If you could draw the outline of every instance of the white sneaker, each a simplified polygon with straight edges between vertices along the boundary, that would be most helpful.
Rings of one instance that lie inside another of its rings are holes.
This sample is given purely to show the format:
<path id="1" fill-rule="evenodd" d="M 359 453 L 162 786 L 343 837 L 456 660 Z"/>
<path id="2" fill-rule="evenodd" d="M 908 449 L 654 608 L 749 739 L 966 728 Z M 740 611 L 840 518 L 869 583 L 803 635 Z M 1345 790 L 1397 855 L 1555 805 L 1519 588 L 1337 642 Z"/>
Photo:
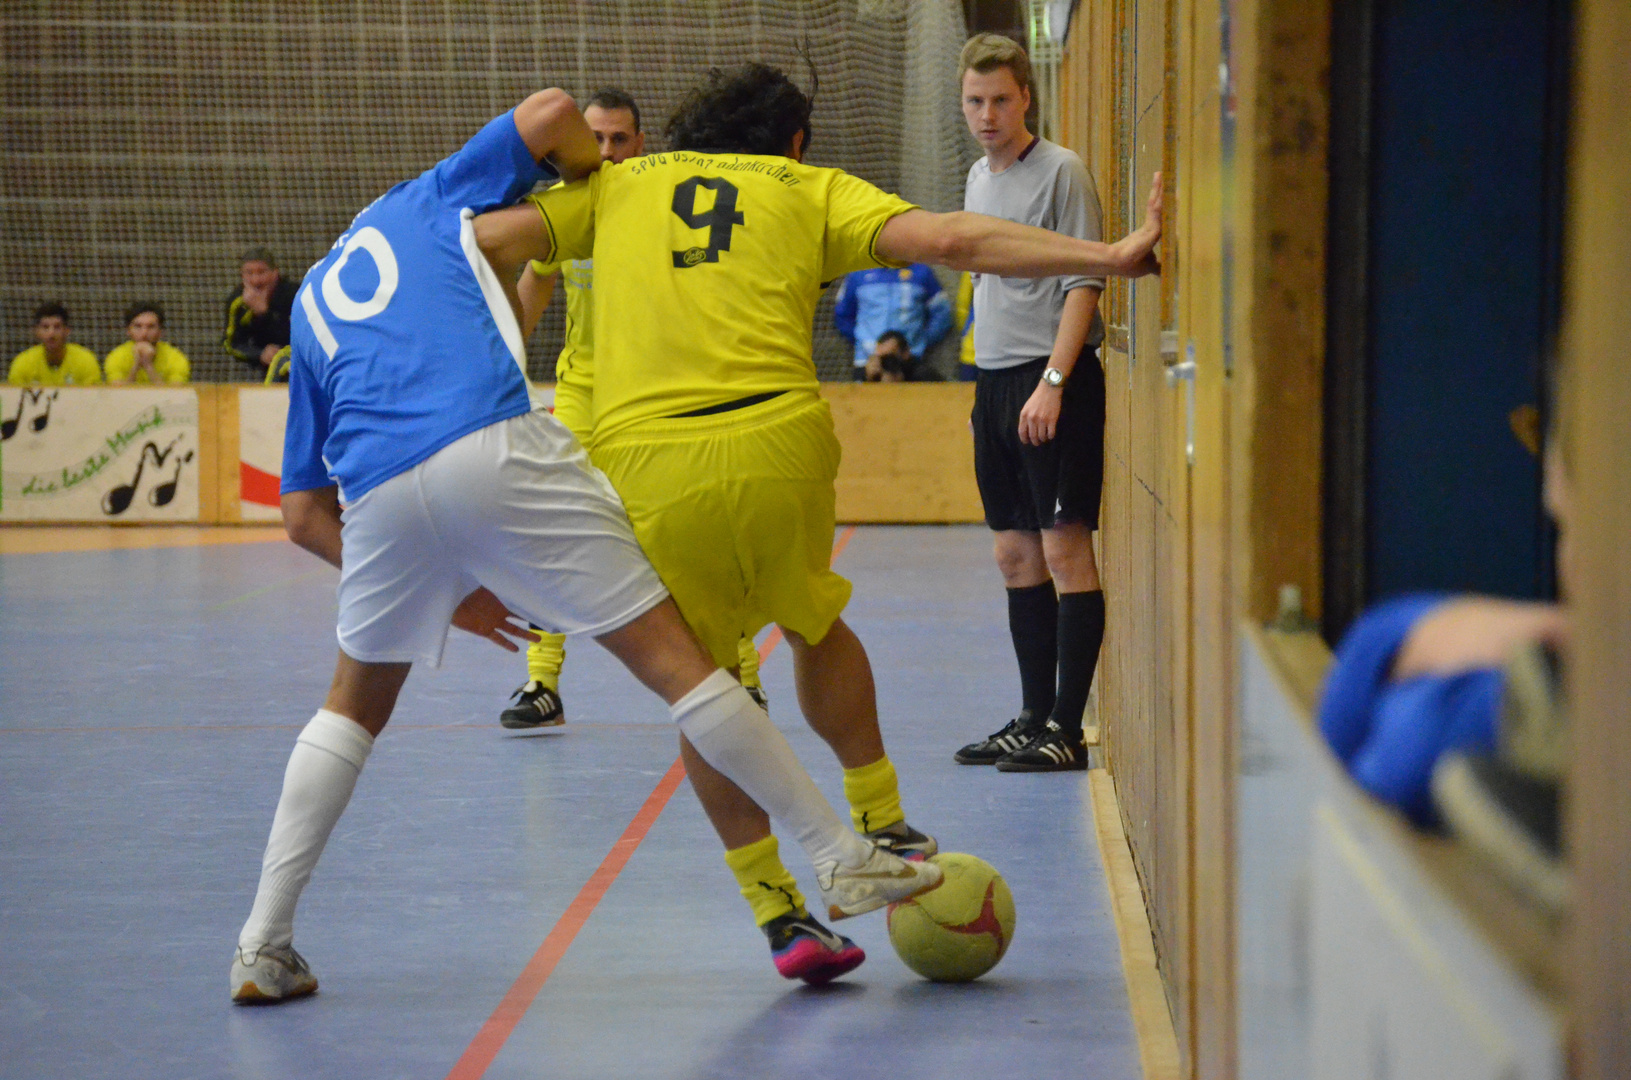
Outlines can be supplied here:
<path id="1" fill-rule="evenodd" d="M 263 945 L 254 950 L 236 949 L 229 977 L 231 1000 L 236 1003 L 273 1003 L 310 994 L 317 990 L 319 984 L 304 959 L 290 946 Z"/>
<path id="2" fill-rule="evenodd" d="M 822 901 L 826 905 L 829 918 L 835 921 L 871 911 L 891 903 L 911 898 L 938 886 L 943 881 L 943 871 L 938 865 L 924 861 L 907 861 L 873 844 L 869 858 L 858 867 L 847 867 L 835 862 L 817 866 L 817 880 Z"/>

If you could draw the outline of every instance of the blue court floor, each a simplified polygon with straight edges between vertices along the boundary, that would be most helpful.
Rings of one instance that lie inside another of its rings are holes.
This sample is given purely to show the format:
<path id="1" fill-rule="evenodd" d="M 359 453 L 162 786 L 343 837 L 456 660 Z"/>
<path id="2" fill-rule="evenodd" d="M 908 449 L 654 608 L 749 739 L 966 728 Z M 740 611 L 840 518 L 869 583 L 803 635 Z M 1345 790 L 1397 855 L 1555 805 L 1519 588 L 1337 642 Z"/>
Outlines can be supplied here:
<path id="1" fill-rule="evenodd" d="M 569 723 L 558 735 L 505 733 L 495 717 L 524 675 L 521 659 L 454 631 L 442 670 L 416 669 L 300 906 L 295 940 L 322 982 L 317 996 L 275 1008 L 233 1008 L 227 1001 L 227 963 L 251 899 L 284 765 L 296 734 L 321 701 L 334 665 L 334 572 L 286 542 L 0 556 L 0 1079 L 113 1077 L 446 1077 L 676 759 L 667 711 L 591 641 L 570 642 L 562 687 Z M 873 657 L 885 732 L 911 819 L 949 849 L 978 853 L 1002 869 L 1017 899 L 1018 931 L 1004 963 L 977 983 L 945 987 L 920 981 L 891 952 L 881 912 L 838 924 L 868 950 L 868 963 L 834 986 L 814 990 L 778 978 L 689 787 L 682 783 L 486 1068 L 459 1076 L 578 1078 L 1137 1078 L 1138 1059 L 1111 911 L 1093 835 L 1086 774 L 1021 776 L 953 764 L 954 748 L 1003 724 L 1018 698 L 1003 595 L 983 528 L 860 528 L 835 563 L 857 586 L 848 617 Z M 764 666 L 773 717 L 836 806 L 843 807 L 838 764 L 798 717 L 785 645 Z M 783 852 L 808 891 L 814 882 L 794 845 Z"/>

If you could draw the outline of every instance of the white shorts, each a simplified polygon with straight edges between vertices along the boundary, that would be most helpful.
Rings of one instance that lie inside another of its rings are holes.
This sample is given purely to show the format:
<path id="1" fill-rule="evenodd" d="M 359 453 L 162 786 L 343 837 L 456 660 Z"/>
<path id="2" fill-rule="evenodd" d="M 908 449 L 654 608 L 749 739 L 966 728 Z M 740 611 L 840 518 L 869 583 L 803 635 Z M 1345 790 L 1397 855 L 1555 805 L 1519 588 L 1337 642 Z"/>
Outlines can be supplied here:
<path id="1" fill-rule="evenodd" d="M 510 609 L 536 625 L 555 632 L 600 635 L 625 626 L 669 595 L 636 541 L 620 498 L 565 427 L 545 411 L 534 411 L 465 435 L 412 469 L 391 478 L 344 507 L 338 631 L 340 649 L 363 662 L 421 662 L 439 666 L 452 615 L 462 599 L 479 586 L 487 587 Z"/>

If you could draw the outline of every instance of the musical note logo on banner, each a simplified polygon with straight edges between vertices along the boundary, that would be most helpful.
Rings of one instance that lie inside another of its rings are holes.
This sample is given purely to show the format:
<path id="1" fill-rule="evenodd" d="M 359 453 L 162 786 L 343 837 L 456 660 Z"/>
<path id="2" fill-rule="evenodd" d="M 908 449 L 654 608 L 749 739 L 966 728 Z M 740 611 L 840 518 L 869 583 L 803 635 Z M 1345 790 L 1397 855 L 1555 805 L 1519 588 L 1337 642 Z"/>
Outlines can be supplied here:
<path id="1" fill-rule="evenodd" d="M 110 489 L 103 495 L 102 510 L 109 516 L 117 516 L 124 513 L 132 503 L 147 466 L 151 463 L 155 471 L 162 469 L 174 451 L 175 469 L 170 478 L 151 487 L 147 495 L 149 504 L 155 507 L 165 506 L 174 499 L 183 466 L 193 460 L 193 451 L 189 450 L 183 455 L 176 450 L 183 436 L 179 436 L 160 451 L 155 442 L 149 441 L 143 446 L 134 476 L 129 482 Z"/>
<path id="2" fill-rule="evenodd" d="M 33 406 L 35 413 L 28 421 L 28 429 L 36 434 L 44 432 L 49 423 L 51 407 L 58 397 L 58 390 L 32 389 L 24 389 L 20 394 L 16 414 L 8 419 L 0 420 L 0 441 L 10 440 L 22 426 L 22 420 L 25 409 Z"/>

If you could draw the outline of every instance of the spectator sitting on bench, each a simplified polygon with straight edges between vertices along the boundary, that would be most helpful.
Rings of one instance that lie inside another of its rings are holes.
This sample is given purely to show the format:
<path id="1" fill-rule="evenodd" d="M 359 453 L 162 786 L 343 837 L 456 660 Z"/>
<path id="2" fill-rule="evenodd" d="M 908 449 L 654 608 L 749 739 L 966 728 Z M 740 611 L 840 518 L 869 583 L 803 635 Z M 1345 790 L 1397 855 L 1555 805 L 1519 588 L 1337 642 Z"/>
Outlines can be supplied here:
<path id="1" fill-rule="evenodd" d="M 297 290 L 297 284 L 282 278 L 272 254 L 267 248 L 256 246 L 247 250 L 240 261 L 241 285 L 230 296 L 227 303 L 223 347 L 227 353 L 250 367 L 257 378 L 265 378 L 278 352 L 290 343 L 290 319 Z"/>
<path id="2" fill-rule="evenodd" d="M 105 375 L 109 384 L 184 384 L 190 381 L 190 363 L 185 354 L 162 338 L 165 322 L 164 310 L 160 303 L 139 301 L 130 305 L 125 312 L 125 328 L 129 340 L 113 349 L 104 360 Z"/>
<path id="3" fill-rule="evenodd" d="M 40 343 L 17 354 L 9 366 L 8 381 L 17 386 L 41 385 L 50 386 L 75 385 L 94 385 L 102 382 L 101 369 L 94 354 L 89 349 L 69 341 L 69 313 L 61 301 L 50 301 L 40 305 L 34 312 L 34 332 Z"/>

